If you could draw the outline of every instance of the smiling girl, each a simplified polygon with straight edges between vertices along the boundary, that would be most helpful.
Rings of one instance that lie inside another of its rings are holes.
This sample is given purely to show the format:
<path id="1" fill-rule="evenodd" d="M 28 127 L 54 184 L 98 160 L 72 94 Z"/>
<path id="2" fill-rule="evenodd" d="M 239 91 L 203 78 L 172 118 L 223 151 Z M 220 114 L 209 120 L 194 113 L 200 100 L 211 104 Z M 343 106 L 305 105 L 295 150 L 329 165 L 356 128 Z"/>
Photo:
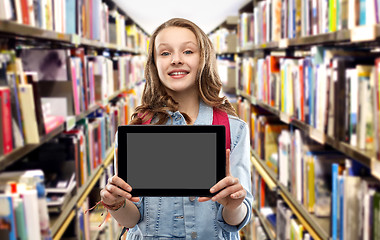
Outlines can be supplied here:
<path id="1" fill-rule="evenodd" d="M 220 181 L 210 189 L 211 193 L 219 192 L 211 198 L 201 197 L 146 197 L 140 198 L 131 196 L 130 192 L 133 187 L 117 176 L 110 178 L 106 186 L 100 193 L 103 204 L 120 224 L 128 228 L 127 239 L 239 239 L 238 231 L 248 223 L 251 216 L 252 200 L 250 176 L 250 152 L 249 133 L 247 124 L 237 117 L 234 109 L 225 97 L 220 97 L 221 83 L 216 67 L 216 56 L 209 38 L 196 24 L 184 19 L 176 18 L 168 21 L 159 26 L 151 37 L 145 71 L 146 83 L 142 97 L 142 103 L 133 114 L 131 124 L 184 125 L 212 125 L 216 114 L 224 116 L 229 126 L 230 146 L 227 146 L 226 177 Z"/>

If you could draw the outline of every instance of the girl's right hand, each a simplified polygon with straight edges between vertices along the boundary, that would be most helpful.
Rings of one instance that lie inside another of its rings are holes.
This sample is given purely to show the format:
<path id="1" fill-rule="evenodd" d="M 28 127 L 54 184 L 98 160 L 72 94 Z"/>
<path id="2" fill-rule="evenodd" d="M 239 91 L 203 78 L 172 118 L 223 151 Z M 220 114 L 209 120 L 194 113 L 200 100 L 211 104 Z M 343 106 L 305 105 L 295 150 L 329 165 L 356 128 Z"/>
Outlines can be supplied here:
<path id="1" fill-rule="evenodd" d="M 119 204 L 127 199 L 133 202 L 137 202 L 140 200 L 139 197 L 132 197 L 131 193 L 132 189 L 133 188 L 122 179 L 116 175 L 114 175 L 114 176 L 108 179 L 108 182 L 104 189 L 102 189 L 100 193 L 101 199 L 104 203 L 110 206 L 115 206 Z"/>

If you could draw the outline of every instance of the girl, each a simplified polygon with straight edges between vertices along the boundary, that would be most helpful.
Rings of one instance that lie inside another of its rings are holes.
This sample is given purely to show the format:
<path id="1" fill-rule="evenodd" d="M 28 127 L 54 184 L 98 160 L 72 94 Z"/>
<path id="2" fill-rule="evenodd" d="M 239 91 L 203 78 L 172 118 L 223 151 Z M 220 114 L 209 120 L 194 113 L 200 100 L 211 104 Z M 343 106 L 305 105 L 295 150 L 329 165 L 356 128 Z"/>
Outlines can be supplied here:
<path id="1" fill-rule="evenodd" d="M 220 181 L 210 189 L 211 193 L 221 191 L 211 198 L 201 197 L 146 197 L 140 198 L 131 196 L 130 192 L 133 187 L 117 176 L 110 178 L 106 186 L 100 193 L 103 204 L 120 224 L 128 228 L 127 239 L 239 239 L 238 231 L 249 222 L 251 215 L 252 199 L 250 177 L 250 152 L 249 133 L 247 124 L 238 118 L 232 106 L 225 97 L 219 97 L 221 82 L 216 69 L 216 56 L 209 38 L 198 26 L 188 20 L 176 18 L 168 21 L 159 26 L 151 37 L 145 71 L 146 83 L 142 98 L 142 103 L 133 114 L 131 124 L 202 125 L 211 125 L 215 109 L 228 114 L 228 120 L 230 127 L 230 145 L 227 150 L 226 177 Z"/>

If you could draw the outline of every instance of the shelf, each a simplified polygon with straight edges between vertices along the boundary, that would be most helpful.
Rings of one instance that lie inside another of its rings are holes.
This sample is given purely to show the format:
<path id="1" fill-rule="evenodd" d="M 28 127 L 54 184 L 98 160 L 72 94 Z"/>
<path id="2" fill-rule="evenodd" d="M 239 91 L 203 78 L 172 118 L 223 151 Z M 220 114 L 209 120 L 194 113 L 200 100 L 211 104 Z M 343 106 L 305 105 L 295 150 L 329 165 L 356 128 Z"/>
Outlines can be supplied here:
<path id="1" fill-rule="evenodd" d="M 268 174 L 272 181 L 274 181 L 277 186 L 277 181 L 278 177 L 276 173 L 266 165 L 266 164 L 263 160 L 259 158 L 255 151 L 251 149 L 251 154 L 253 158 L 257 161 L 266 172 L 266 174 Z"/>
<path id="2" fill-rule="evenodd" d="M 275 240 L 276 238 L 272 233 L 270 225 L 269 227 L 267 223 L 268 222 L 265 218 L 256 207 L 253 207 L 253 209 L 254 213 L 258 216 L 260 221 L 263 228 L 266 233 L 266 234 L 270 240 Z"/>
<path id="3" fill-rule="evenodd" d="M 76 195 L 71 199 L 63 211 L 56 220 L 54 220 L 51 226 L 52 236 L 53 234 L 55 240 L 56 238 L 60 232 L 65 232 L 67 225 L 64 223 L 66 222 L 68 217 L 72 212 L 73 211 L 75 212 L 77 208 L 79 201 L 80 200 L 85 199 L 88 195 L 92 188 L 99 179 L 104 170 L 101 164 L 97 169 L 94 170 L 94 171 L 88 180 L 85 185 L 81 186 L 78 190 Z"/>
<path id="4" fill-rule="evenodd" d="M 263 160 L 259 159 L 256 154 L 252 150 L 252 158 L 259 164 L 265 172 L 262 176 L 262 171 L 259 171 L 259 174 L 263 177 L 264 181 L 270 175 L 272 179 L 279 191 L 281 196 L 291 209 L 292 211 L 297 217 L 305 227 L 306 229 L 314 239 L 324 239 L 328 240 L 330 231 L 330 218 L 318 218 L 311 214 L 296 200 L 294 198 L 284 186 L 277 181 L 273 172 L 268 168 L 264 166 L 266 166 Z"/>
<path id="5" fill-rule="evenodd" d="M 40 138 L 40 143 L 38 144 L 28 144 L 22 147 L 15 149 L 11 152 L 8 154 L 0 156 L 0 171 L 4 170 L 7 167 L 11 165 L 21 159 L 25 157 L 30 153 L 38 148 L 45 143 L 57 136 L 65 130 L 68 128 L 66 127 L 65 129 L 65 124 L 62 124 L 48 134 Z M 75 122 L 76 122 L 86 117 L 86 116 L 100 108 L 100 106 L 98 105 L 93 105 L 85 112 L 80 113 L 80 114 L 75 116 Z M 111 95 L 111 96 L 107 99 L 110 100 L 116 97 L 125 90 L 120 90 Z"/>
<path id="6" fill-rule="evenodd" d="M 59 135 L 64 129 L 64 124 L 62 124 L 56 128 L 51 132 L 44 136 L 40 137 L 40 143 L 38 144 L 28 144 L 22 147 L 15 149 L 11 152 L 8 154 L 0 156 L 0 171 L 4 170 L 7 167 L 16 162 L 20 159 L 23 158 L 33 151 L 38 148 L 45 143 L 49 141 L 53 138 Z"/>
<path id="7" fill-rule="evenodd" d="M 94 186 L 100 178 L 104 171 L 104 168 L 109 161 L 113 158 L 113 153 L 112 148 L 109 150 L 106 158 L 101 165 L 96 168 L 86 183 L 78 189 L 77 194 L 70 200 L 68 204 L 63 211 L 56 220 L 54 220 L 51 226 L 52 234 L 54 237 L 54 239 L 59 239 L 59 234 L 65 232 L 67 227 L 66 223 L 67 219 L 73 211 L 75 212 L 77 208 L 83 205 L 83 203 L 90 193 Z"/>
<path id="8" fill-rule="evenodd" d="M 277 180 L 272 178 L 259 162 L 259 160 L 253 156 L 251 156 L 251 162 L 255 168 L 262 177 L 264 181 L 267 185 L 268 187 L 271 191 L 275 191 L 277 187 Z"/>
<path id="9" fill-rule="evenodd" d="M 278 184 L 280 190 L 280 194 L 284 200 L 291 209 L 292 211 L 297 217 L 312 237 L 313 239 L 317 239 L 330 240 L 329 232 L 330 234 L 330 218 L 318 218 L 306 211 L 304 207 L 296 201 L 282 184 Z"/>
<path id="10" fill-rule="evenodd" d="M 107 167 L 113 162 L 114 158 L 114 147 L 111 147 L 111 148 L 108 153 L 107 156 L 107 157 L 104 161 L 104 165 L 105 169 Z"/>
<path id="11" fill-rule="evenodd" d="M 53 31 L 41 29 L 39 28 L 26 25 L 17 23 L 18 22 L 0 20 L 0 32 L 8 34 L 11 34 L 19 37 L 34 38 L 47 40 L 51 40 L 69 43 L 71 43 L 71 39 L 70 35 L 60 33 Z"/>
<path id="12" fill-rule="evenodd" d="M 248 1 L 239 9 L 239 13 L 248 12 L 253 13 L 254 5 L 254 1 L 250 0 Z"/>
<path id="13" fill-rule="evenodd" d="M 237 91 L 237 95 L 239 95 L 245 98 L 251 102 L 251 104 L 258 106 L 274 115 L 278 116 L 281 121 L 287 124 L 290 124 L 296 127 L 302 131 L 308 136 L 315 141 L 323 145 L 325 144 L 332 147 L 337 150 L 341 152 L 347 156 L 363 164 L 369 168 L 371 168 L 372 159 L 375 157 L 375 152 L 371 151 L 362 150 L 352 146 L 347 143 L 339 141 L 328 135 L 316 129 L 305 123 L 286 114 L 281 112 L 273 107 L 261 101 L 257 100 L 241 91 Z"/>
<path id="14" fill-rule="evenodd" d="M 114 50 L 116 51 L 127 52 L 135 54 L 140 54 L 140 51 L 110 43 L 106 43 L 95 40 L 83 38 L 78 35 L 74 34 L 66 34 L 53 31 L 30 26 L 11 21 L 0 20 L 0 33 L 6 34 L 8 38 L 10 34 L 11 35 L 17 38 L 23 39 L 22 38 L 34 39 L 47 40 L 59 42 L 76 46 L 76 47 L 80 45 L 93 47 L 97 48 Z"/>
<path id="15" fill-rule="evenodd" d="M 375 40 L 380 37 L 380 25 L 376 25 L 374 26 L 365 26 L 357 27 L 353 29 L 348 29 L 340 30 L 335 32 L 325 33 L 311 36 L 307 36 L 294 39 L 282 39 L 279 41 L 269 42 L 258 45 L 253 44 L 245 48 L 241 51 L 254 51 L 261 50 L 280 49 L 285 50 L 290 47 L 299 47 L 332 43 L 337 44 L 344 44 L 349 42 L 353 44 L 361 42 L 370 42 Z"/>
<path id="16" fill-rule="evenodd" d="M 53 240 L 57 240 L 61 239 L 65 231 L 69 225 L 71 221 L 72 221 L 76 214 L 76 212 L 75 210 L 71 210 L 70 212 L 65 219 L 62 225 L 62 226 L 56 234 L 54 235 Z"/>

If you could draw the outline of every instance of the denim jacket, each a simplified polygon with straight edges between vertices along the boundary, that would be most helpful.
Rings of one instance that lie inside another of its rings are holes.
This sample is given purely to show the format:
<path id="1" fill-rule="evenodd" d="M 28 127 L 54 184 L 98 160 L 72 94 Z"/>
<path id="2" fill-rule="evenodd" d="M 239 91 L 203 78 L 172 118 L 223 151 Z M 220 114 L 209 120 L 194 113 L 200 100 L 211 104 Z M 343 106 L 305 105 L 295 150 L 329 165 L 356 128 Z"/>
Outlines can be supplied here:
<path id="1" fill-rule="evenodd" d="M 239 235 L 238 231 L 250 221 L 253 197 L 251 191 L 250 158 L 250 151 L 249 132 L 247 124 L 243 121 L 236 117 L 229 115 L 231 138 L 230 168 L 232 176 L 239 178 L 240 182 L 247 192 L 247 195 L 244 201 L 248 209 L 248 213 L 242 223 L 237 226 L 231 226 L 224 221 L 222 215 L 223 205 L 212 201 L 202 202 L 198 202 L 196 197 L 142 197 L 138 203 L 135 203 L 140 212 L 140 218 L 138 224 L 133 228 L 129 229 L 126 240 L 138 240 L 197 239 L 205 240 L 218 239 L 239 239 Z M 194 125 L 212 125 L 213 113 L 213 109 L 201 101 L 197 118 Z M 186 125 L 185 119 L 179 112 L 171 113 L 172 121 L 170 118 L 165 125 Z"/>

